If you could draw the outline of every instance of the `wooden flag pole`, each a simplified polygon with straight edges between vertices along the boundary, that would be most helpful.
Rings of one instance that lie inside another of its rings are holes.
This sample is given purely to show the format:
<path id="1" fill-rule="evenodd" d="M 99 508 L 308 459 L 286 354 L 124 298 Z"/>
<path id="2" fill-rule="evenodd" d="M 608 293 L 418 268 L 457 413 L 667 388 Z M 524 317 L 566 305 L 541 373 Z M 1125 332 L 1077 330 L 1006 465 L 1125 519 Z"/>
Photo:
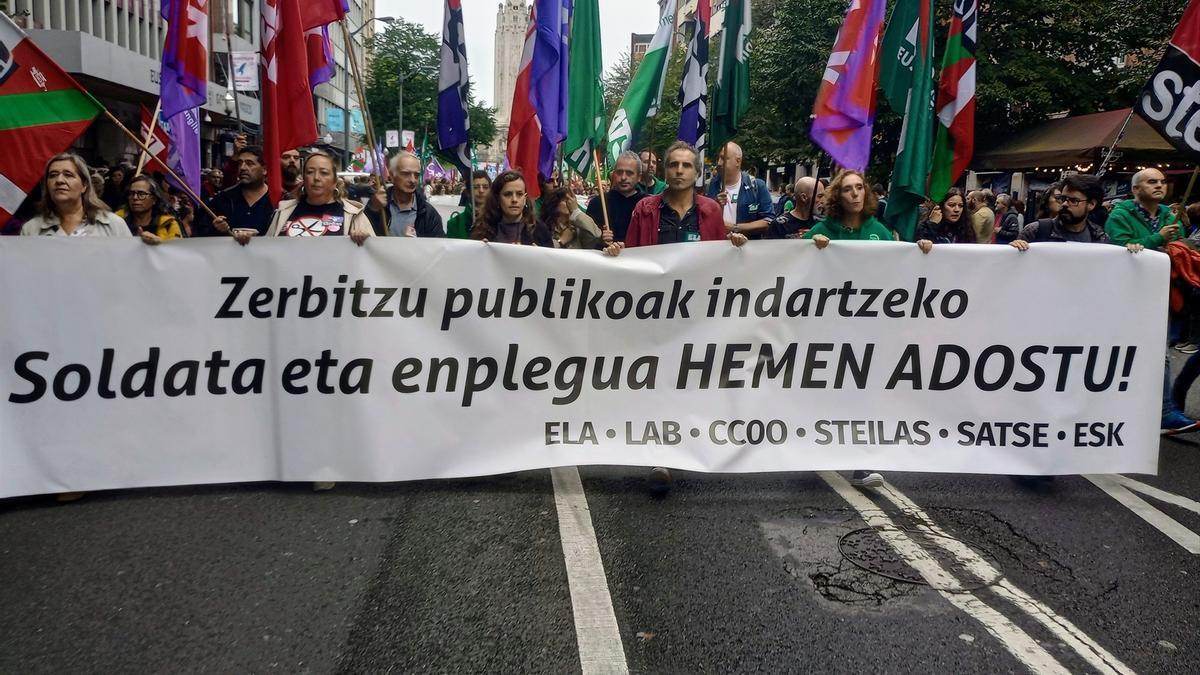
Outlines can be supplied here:
<path id="1" fill-rule="evenodd" d="M 170 166 L 164 165 L 165 170 L 187 194 L 191 199 L 199 205 L 208 215 L 214 219 L 218 217 L 191 188 Z M 106 108 L 102 107 L 105 116 L 141 149 L 148 154 L 152 153 L 151 149 L 145 144 L 139 136 L 130 130 Z"/>
<path id="2" fill-rule="evenodd" d="M 1190 178 L 1182 200 L 1182 206 L 1186 209 L 1197 180 L 1198 175 L 1200 175 L 1200 165 L 1197 165 L 1193 171 Z"/>
<path id="3" fill-rule="evenodd" d="M 339 21 L 344 37 L 344 45 L 347 57 L 351 65 L 351 69 L 356 91 L 364 118 L 364 123 L 368 146 L 372 157 L 376 157 L 375 152 L 376 145 L 373 130 L 373 121 L 370 116 L 369 108 L 366 101 L 357 59 L 354 52 L 351 35 L 347 25 L 347 21 L 344 17 Z M 381 160 L 372 161 L 374 172 L 379 178 L 382 183 L 384 179 L 384 169 L 380 166 Z M 348 110 L 346 116 L 347 131 L 349 130 L 350 120 L 350 115 Z"/>
<path id="4" fill-rule="evenodd" d="M 148 146 L 154 138 L 157 123 L 161 110 L 161 97 L 156 104 L 148 130 L 145 142 Z M 139 154 L 139 160 L 134 176 L 140 175 L 148 159 L 148 155 L 145 151 Z"/>
<path id="5" fill-rule="evenodd" d="M 601 204 L 605 230 L 611 230 L 606 202 L 605 191 L 605 185 L 603 176 L 607 174 L 600 160 L 600 150 L 594 147 L 593 154 L 597 175 L 597 183 L 600 189 L 598 191 Z"/>

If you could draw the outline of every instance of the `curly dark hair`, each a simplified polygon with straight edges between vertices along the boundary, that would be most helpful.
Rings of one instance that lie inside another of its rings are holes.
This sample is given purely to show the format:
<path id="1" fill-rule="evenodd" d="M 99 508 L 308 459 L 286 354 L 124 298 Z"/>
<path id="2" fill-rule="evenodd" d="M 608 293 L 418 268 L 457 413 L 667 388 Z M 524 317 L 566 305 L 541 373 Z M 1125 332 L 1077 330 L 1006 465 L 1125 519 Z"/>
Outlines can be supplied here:
<path id="1" fill-rule="evenodd" d="M 862 181 L 864 188 L 864 206 L 862 214 L 864 219 L 874 216 L 878 207 L 878 200 L 866 180 L 865 175 L 860 172 L 846 169 L 835 175 L 825 192 L 825 211 L 826 217 L 835 222 L 843 222 L 845 215 L 841 199 L 841 190 L 843 181 L 850 176 L 858 176 Z"/>
<path id="2" fill-rule="evenodd" d="M 574 196 L 567 188 L 553 188 L 542 194 L 542 203 L 538 220 L 552 233 L 557 230 L 560 204 L 575 200 Z"/>
<path id="3" fill-rule="evenodd" d="M 482 211 L 482 215 L 477 219 L 470 233 L 470 238 L 476 240 L 494 240 L 498 226 L 503 220 L 503 213 L 500 203 L 500 195 L 507 184 L 520 180 L 525 186 L 529 185 L 520 171 L 508 171 L 499 175 L 492 183 Z M 532 201 L 527 195 L 521 220 L 525 224 L 527 233 L 532 236 L 535 229 Z"/>

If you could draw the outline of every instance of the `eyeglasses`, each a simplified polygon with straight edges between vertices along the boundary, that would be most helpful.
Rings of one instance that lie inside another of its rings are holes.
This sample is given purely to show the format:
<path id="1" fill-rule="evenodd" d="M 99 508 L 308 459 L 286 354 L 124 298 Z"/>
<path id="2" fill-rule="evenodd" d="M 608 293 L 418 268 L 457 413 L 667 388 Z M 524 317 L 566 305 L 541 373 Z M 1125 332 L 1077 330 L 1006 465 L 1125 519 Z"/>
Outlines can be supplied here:
<path id="1" fill-rule="evenodd" d="M 1076 206 L 1084 203 L 1088 201 L 1087 197 L 1083 198 L 1079 198 L 1066 196 L 1060 196 L 1057 200 L 1061 202 L 1071 206 Z"/>
<path id="2" fill-rule="evenodd" d="M 129 198 L 134 199 L 143 199 L 151 197 L 152 193 L 145 191 L 130 191 L 127 193 Z"/>

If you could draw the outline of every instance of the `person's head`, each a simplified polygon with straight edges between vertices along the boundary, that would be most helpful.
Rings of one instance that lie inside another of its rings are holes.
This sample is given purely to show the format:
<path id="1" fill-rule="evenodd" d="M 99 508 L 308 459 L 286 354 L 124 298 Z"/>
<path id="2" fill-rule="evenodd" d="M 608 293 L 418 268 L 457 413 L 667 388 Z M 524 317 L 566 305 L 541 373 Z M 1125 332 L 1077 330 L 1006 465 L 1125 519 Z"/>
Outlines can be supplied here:
<path id="1" fill-rule="evenodd" d="M 872 191 L 878 200 L 882 198 L 886 195 L 883 185 L 880 183 L 875 183 L 872 187 Z"/>
<path id="2" fill-rule="evenodd" d="M 135 177 L 131 180 L 126 191 L 126 213 L 139 216 L 149 213 L 155 218 L 166 210 L 166 197 L 152 177 L 143 174 Z"/>
<path id="3" fill-rule="evenodd" d="M 1036 214 L 1039 219 L 1056 217 L 1061 209 L 1061 184 L 1056 183 L 1051 185 L 1040 195 Z"/>
<path id="4" fill-rule="evenodd" d="M 824 196 L 824 187 L 816 178 L 807 176 L 798 179 L 794 186 L 793 198 L 795 202 L 795 209 L 802 211 L 809 209 L 812 204 L 816 204 L 821 202 Z M 793 188 L 789 184 L 788 189 Z"/>
<path id="5" fill-rule="evenodd" d="M 996 196 L 995 207 L 998 212 L 1007 212 L 1011 205 L 1011 197 L 1006 193 L 1002 193 Z"/>
<path id="6" fill-rule="evenodd" d="M 221 186 L 224 181 L 224 175 L 222 170 L 215 168 L 209 171 L 208 178 L 210 185 L 217 187 Z"/>
<path id="7" fill-rule="evenodd" d="M 109 210 L 92 187 L 89 168 L 86 163 L 80 156 L 70 152 L 57 155 L 48 162 L 45 168 L 41 186 L 42 192 L 40 207 L 40 213 L 61 215 L 82 207 L 87 219 L 93 219 L 97 214 Z"/>
<path id="8" fill-rule="evenodd" d="M 98 194 L 104 192 L 105 182 L 104 176 L 97 172 L 93 171 L 90 176 L 91 184 L 94 191 Z"/>
<path id="9" fill-rule="evenodd" d="M 968 213 L 973 213 L 979 209 L 983 204 L 983 198 L 980 190 L 972 190 L 967 193 L 966 198 L 966 207 Z"/>
<path id="10" fill-rule="evenodd" d="M 743 153 L 739 145 L 731 141 L 723 146 L 719 154 L 718 163 L 721 169 L 723 177 L 728 181 L 735 176 L 740 175 L 742 169 Z"/>
<path id="11" fill-rule="evenodd" d="M 670 191 L 692 190 L 694 189 L 700 166 L 700 155 L 695 147 L 684 141 L 677 141 L 667 148 L 664 156 L 666 165 L 665 169 L 666 181 Z"/>
<path id="12" fill-rule="evenodd" d="M 965 210 L 965 201 L 961 190 L 952 186 L 938 204 L 941 210 L 943 222 L 954 224 L 959 222 Z"/>
<path id="13" fill-rule="evenodd" d="M 639 154 L 640 162 L 640 170 L 641 178 L 648 179 L 655 177 L 657 175 L 658 163 L 658 158 L 655 152 L 649 149 L 645 149 Z"/>
<path id="14" fill-rule="evenodd" d="M 555 228 L 563 226 L 569 222 L 572 212 L 578 207 L 574 196 L 567 189 L 555 186 L 542 194 L 541 221 L 553 232 Z"/>
<path id="15" fill-rule="evenodd" d="M 1185 212 L 1188 218 L 1189 222 L 1195 226 L 1200 226 L 1200 201 L 1197 201 L 1186 207 Z"/>
<path id="16" fill-rule="evenodd" d="M 996 198 L 992 190 L 985 188 L 979 191 L 982 199 L 981 205 L 985 205 L 994 209 L 996 201 Z"/>
<path id="17" fill-rule="evenodd" d="M 610 173 L 612 188 L 624 196 L 632 195 L 637 189 L 636 185 L 643 168 L 642 161 L 638 155 L 631 151 L 624 151 L 617 158 Z"/>
<path id="18" fill-rule="evenodd" d="M 406 151 L 400 151 L 393 157 L 389 168 L 391 177 L 396 190 L 404 196 L 403 201 L 407 202 L 409 196 L 416 192 L 420 184 L 421 165 L 419 159 L 414 155 Z"/>
<path id="19" fill-rule="evenodd" d="M 493 229 L 501 223 L 523 222 L 528 224 L 533 222 L 532 206 L 527 197 L 527 189 L 524 177 L 519 171 L 508 171 L 498 175 L 492 184 L 484 205 L 483 221 Z"/>
<path id="20" fill-rule="evenodd" d="M 492 182 L 486 171 L 480 170 L 473 170 L 471 180 L 471 191 L 473 207 L 477 213 L 482 209 Z"/>
<path id="21" fill-rule="evenodd" d="M 303 197 L 307 203 L 316 205 L 331 203 L 339 198 L 337 186 L 338 182 L 336 159 L 329 152 L 319 149 L 314 149 L 302 160 L 301 167 L 303 183 L 301 188 Z"/>
<path id="22" fill-rule="evenodd" d="M 280 157 L 281 169 L 281 175 L 285 184 L 293 184 L 301 174 L 301 156 L 298 150 L 293 149 L 283 152 Z"/>
<path id="23" fill-rule="evenodd" d="M 1059 199 L 1060 207 L 1057 217 L 1064 225 L 1078 225 L 1087 219 L 1089 213 L 1099 205 L 1103 197 L 1103 191 L 1099 179 L 1094 176 L 1082 174 L 1074 174 L 1063 179 L 1061 183 L 1061 191 Z"/>
<path id="24" fill-rule="evenodd" d="M 109 183 L 119 187 L 123 185 L 128 176 L 128 172 L 124 166 L 119 165 L 112 168 L 109 173 Z"/>
<path id="25" fill-rule="evenodd" d="M 1144 203 L 1151 203 L 1155 205 L 1162 203 L 1166 196 L 1167 183 L 1164 174 L 1159 170 L 1152 167 L 1138 171 L 1132 178 L 1132 189 L 1135 199 Z"/>
<path id="26" fill-rule="evenodd" d="M 236 153 L 233 159 L 237 170 L 238 183 L 245 188 L 257 188 L 262 186 L 266 178 L 266 168 L 264 154 L 260 147 L 247 145 Z"/>
<path id="27" fill-rule="evenodd" d="M 842 170 L 833 178 L 825 195 L 825 214 L 834 221 L 841 222 L 848 217 L 857 217 L 866 218 L 874 214 L 878 204 L 873 192 L 869 190 L 862 173 L 852 170 Z"/>

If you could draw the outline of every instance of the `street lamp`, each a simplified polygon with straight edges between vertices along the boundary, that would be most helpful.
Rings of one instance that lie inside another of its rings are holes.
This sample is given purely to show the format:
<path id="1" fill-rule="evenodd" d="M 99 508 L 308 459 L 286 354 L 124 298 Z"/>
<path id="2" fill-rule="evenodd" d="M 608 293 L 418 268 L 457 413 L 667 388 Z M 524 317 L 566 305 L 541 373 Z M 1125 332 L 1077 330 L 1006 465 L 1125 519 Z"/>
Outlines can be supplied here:
<path id="1" fill-rule="evenodd" d="M 350 138 L 351 128 L 349 102 L 349 92 L 351 85 L 351 70 L 349 61 L 350 55 L 348 50 L 352 48 L 354 36 L 370 25 L 374 21 L 378 21 L 388 25 L 394 24 L 397 20 L 389 15 L 382 17 L 374 17 L 349 33 L 349 39 L 344 47 L 344 61 L 343 68 L 345 76 L 343 90 L 343 130 L 345 167 L 349 166 L 351 159 L 351 143 Z"/>
<path id="2" fill-rule="evenodd" d="M 227 117 L 233 114 L 235 107 L 235 99 L 232 91 L 228 90 L 225 93 L 223 100 L 225 113 Z"/>

